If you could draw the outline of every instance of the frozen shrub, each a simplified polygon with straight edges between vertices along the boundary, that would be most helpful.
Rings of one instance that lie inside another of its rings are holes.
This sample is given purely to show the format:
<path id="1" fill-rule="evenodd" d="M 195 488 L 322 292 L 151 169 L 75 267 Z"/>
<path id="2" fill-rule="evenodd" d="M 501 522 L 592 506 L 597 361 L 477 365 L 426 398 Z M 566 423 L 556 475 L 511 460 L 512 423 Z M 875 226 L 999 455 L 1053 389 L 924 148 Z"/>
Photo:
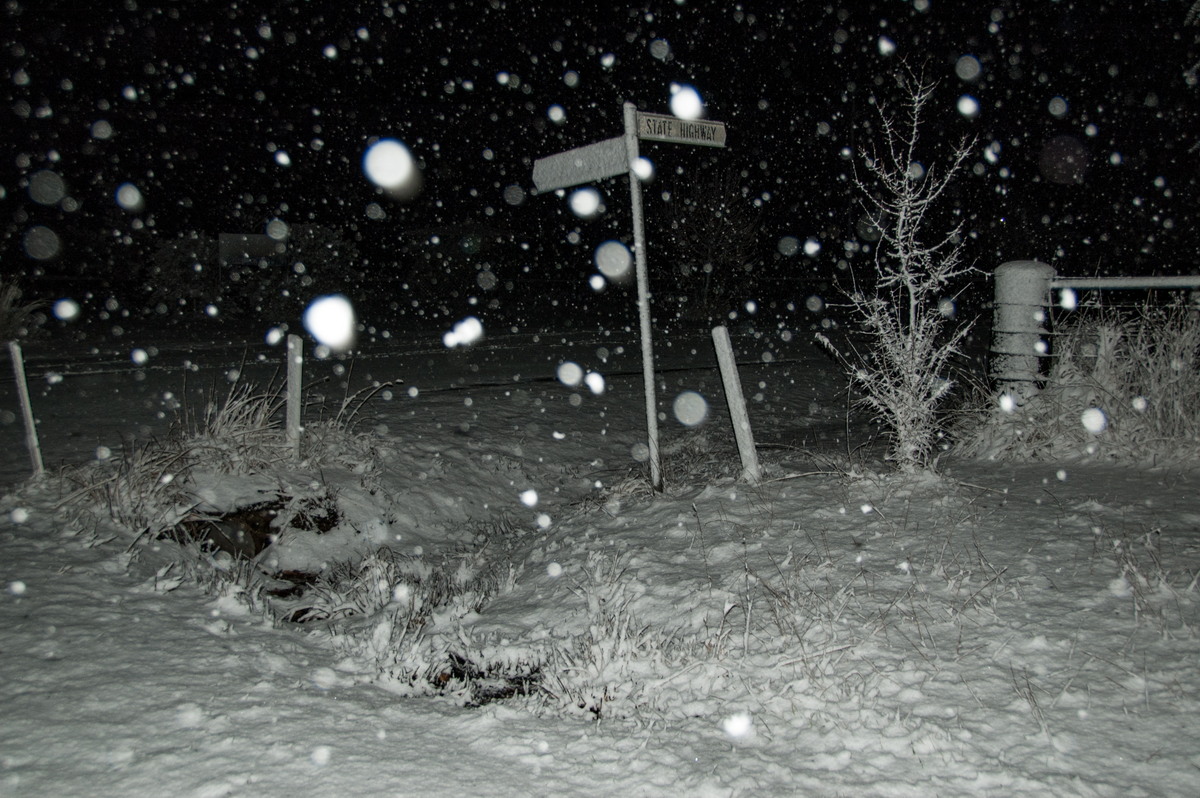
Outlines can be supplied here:
<path id="1" fill-rule="evenodd" d="M 866 212 L 876 221 L 880 235 L 873 265 L 873 280 L 858 273 L 842 288 L 867 340 L 859 343 L 852 339 L 840 349 L 820 333 L 817 337 L 845 366 L 852 382 L 862 393 L 861 401 L 890 433 L 889 459 L 905 472 L 930 469 L 941 430 L 940 406 L 953 388 L 948 369 L 971 325 L 954 321 L 949 293 L 970 268 L 962 265 L 961 225 L 954 227 L 931 243 L 927 240 L 933 209 L 970 154 L 966 141 L 950 154 L 948 165 L 939 172 L 919 167 L 918 148 L 925 109 L 935 86 L 909 71 L 897 75 L 906 102 L 898 115 L 880 105 L 882 144 L 863 154 L 868 177 L 855 179 L 859 190 L 867 197 Z"/>

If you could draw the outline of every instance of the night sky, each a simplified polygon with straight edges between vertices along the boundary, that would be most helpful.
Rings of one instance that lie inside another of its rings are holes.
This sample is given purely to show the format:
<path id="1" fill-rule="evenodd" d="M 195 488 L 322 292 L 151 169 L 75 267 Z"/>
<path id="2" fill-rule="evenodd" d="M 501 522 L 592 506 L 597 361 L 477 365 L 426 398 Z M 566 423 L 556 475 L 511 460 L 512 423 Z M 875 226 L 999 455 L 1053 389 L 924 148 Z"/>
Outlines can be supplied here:
<path id="1" fill-rule="evenodd" d="M 606 238 L 629 238 L 627 187 L 619 179 L 600 183 L 606 209 L 594 219 L 577 219 L 563 198 L 533 193 L 532 160 L 620 134 L 622 101 L 665 114 L 674 84 L 694 86 L 706 104 L 706 117 L 728 124 L 729 147 L 721 151 L 643 143 L 658 173 L 646 192 L 652 268 L 675 257 L 665 220 L 685 189 L 731 173 L 735 202 L 752 209 L 760 225 L 747 299 L 784 302 L 855 259 L 863 212 L 852 182 L 855 154 L 879 135 L 876 102 L 899 102 L 893 72 L 907 64 L 939 82 L 923 140 L 932 166 L 963 136 L 977 140 L 941 222 L 965 222 L 968 258 L 987 271 L 1007 259 L 1039 258 L 1072 275 L 1194 271 L 1200 163 L 1200 92 L 1184 74 L 1200 57 L 1184 0 L 823 2 L 592 4 L 482 0 L 475 2 L 98 3 L 5 0 L 0 16 L 4 157 L 0 163 L 0 270 L 33 297 L 101 300 L 111 295 L 140 313 L 154 251 L 179 236 L 213 239 L 221 232 L 263 233 L 272 222 L 334 229 L 354 262 L 337 275 L 316 275 L 298 291 L 415 297 L 454 317 L 487 300 L 498 314 L 518 313 L 517 297 L 553 289 L 561 307 L 587 306 L 593 249 Z M 414 196 L 392 197 L 363 176 L 362 155 L 379 136 L 403 141 L 420 165 L 422 184 Z M 811 240 L 821 245 L 812 256 L 780 242 Z M 414 307 L 402 297 L 391 310 Z M 498 280 L 477 280 L 481 268 Z"/>

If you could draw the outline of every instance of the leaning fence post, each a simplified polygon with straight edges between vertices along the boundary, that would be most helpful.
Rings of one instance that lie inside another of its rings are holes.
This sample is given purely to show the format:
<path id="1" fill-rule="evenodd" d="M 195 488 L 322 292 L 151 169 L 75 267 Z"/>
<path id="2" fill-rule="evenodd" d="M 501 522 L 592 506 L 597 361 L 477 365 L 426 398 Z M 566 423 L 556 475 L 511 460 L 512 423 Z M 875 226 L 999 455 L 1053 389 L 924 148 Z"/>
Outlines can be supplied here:
<path id="1" fill-rule="evenodd" d="M 1051 284 L 1056 270 L 1047 264 L 1032 260 L 1006 262 L 995 269 L 994 319 L 991 349 L 992 355 L 991 376 L 998 389 L 1018 400 L 1032 395 L 1038 391 L 1039 358 L 1047 353 L 1045 324 L 1048 317 Z"/>
<path id="2" fill-rule="evenodd" d="M 297 335 L 290 333 L 287 337 L 287 381 L 286 416 L 286 437 L 294 459 L 299 460 L 301 449 L 301 408 L 302 388 L 303 340 Z"/>
<path id="3" fill-rule="evenodd" d="M 14 371 L 14 376 L 18 392 L 25 429 L 25 440 L 32 464 L 34 477 L 40 477 L 44 472 L 43 461 L 24 368 L 23 355 L 20 345 L 14 340 L 10 340 L 7 345 Z"/>
<path id="4" fill-rule="evenodd" d="M 751 485 L 757 485 L 761 480 L 761 471 L 755 447 L 749 419 L 728 331 L 724 325 L 712 328 L 712 335 L 735 436 L 743 468 L 742 478 Z"/>

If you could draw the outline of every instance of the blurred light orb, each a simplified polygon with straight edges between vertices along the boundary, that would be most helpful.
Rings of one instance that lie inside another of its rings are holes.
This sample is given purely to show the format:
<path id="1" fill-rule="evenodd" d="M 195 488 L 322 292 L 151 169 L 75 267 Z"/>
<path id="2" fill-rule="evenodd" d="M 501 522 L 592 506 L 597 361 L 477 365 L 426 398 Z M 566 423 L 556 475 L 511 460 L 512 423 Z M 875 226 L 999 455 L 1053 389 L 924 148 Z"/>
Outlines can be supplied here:
<path id="1" fill-rule="evenodd" d="M 880 36 L 877 43 L 879 54 L 885 57 L 893 55 L 896 51 L 897 47 L 895 41 L 886 36 Z"/>
<path id="2" fill-rule="evenodd" d="M 1067 101 L 1062 96 L 1056 96 L 1049 101 L 1048 106 L 1049 113 L 1056 118 L 1060 118 L 1066 115 L 1069 109 Z"/>
<path id="3" fill-rule="evenodd" d="M 806 256 L 811 257 L 815 257 L 820 252 L 821 246 L 820 242 L 814 238 L 810 238 L 805 241 L 803 249 Z"/>
<path id="4" fill-rule="evenodd" d="M 366 175 L 372 182 L 384 189 L 398 191 L 411 187 L 416 179 L 416 164 L 408 148 L 398 140 L 389 138 L 380 140 L 368 148 L 363 159 L 363 168 Z"/>
<path id="5" fill-rule="evenodd" d="M 551 121 L 557 124 L 562 124 L 566 119 L 566 112 L 562 105 L 554 104 L 547 109 L 547 115 L 550 120 Z"/>
<path id="6" fill-rule="evenodd" d="M 477 317 L 469 316 L 456 323 L 452 329 L 444 334 L 443 343 L 448 348 L 454 348 L 460 346 L 469 346 L 482 338 L 484 332 L 482 323 Z"/>
<path id="7" fill-rule="evenodd" d="M 631 170 L 638 179 L 643 182 L 648 182 L 653 179 L 655 173 L 653 163 L 645 157 L 640 157 L 635 160 L 631 166 Z"/>
<path id="8" fill-rule="evenodd" d="M 486 268 L 479 271 L 476 276 L 476 283 L 478 287 L 485 291 L 490 291 L 495 289 L 499 285 L 499 280 L 493 272 Z"/>
<path id="9" fill-rule="evenodd" d="M 682 424 L 689 427 L 694 427 L 700 425 L 707 419 L 709 406 L 705 398 L 696 391 L 688 390 L 680 393 L 673 402 L 673 412 L 677 420 Z"/>
<path id="10" fill-rule="evenodd" d="M 594 216 L 600 211 L 602 197 L 597 189 L 589 187 L 585 187 L 572 192 L 568 201 L 571 211 L 581 218 L 589 218 Z"/>
<path id="11" fill-rule="evenodd" d="M 746 712 L 740 712 L 725 718 L 721 724 L 722 730 L 728 738 L 736 740 L 754 738 L 755 732 L 752 716 Z"/>
<path id="12" fill-rule="evenodd" d="M 1108 421 L 1105 413 L 1099 408 L 1092 408 L 1085 410 L 1081 416 L 1081 422 L 1088 431 L 1094 434 L 1099 434 L 1105 431 Z"/>
<path id="13" fill-rule="evenodd" d="M 777 245 L 778 252 L 786 257 L 794 256 L 800 250 L 800 241 L 794 236 L 786 235 L 781 237 Z"/>
<path id="14" fill-rule="evenodd" d="M 266 226 L 266 234 L 272 239 L 276 241 L 286 241 L 289 235 L 289 227 L 287 223 L 279 219 L 272 219 Z"/>
<path id="15" fill-rule="evenodd" d="M 522 205 L 526 199 L 526 190 L 519 185 L 513 184 L 506 187 L 503 192 L 504 201 L 509 205 L 514 206 Z"/>
<path id="16" fill-rule="evenodd" d="M 30 198 L 39 204 L 49 206 L 57 204 L 66 196 L 66 184 L 58 174 L 48 170 L 40 170 L 29 177 L 28 191 Z"/>
<path id="17" fill-rule="evenodd" d="M 584 378 L 584 382 L 595 396 L 603 394 L 606 389 L 606 382 L 603 376 L 595 372 L 588 372 Z"/>
<path id="18" fill-rule="evenodd" d="M 633 259 L 628 247 L 619 241 L 611 240 L 600 244 L 595 251 L 594 260 L 597 268 L 604 277 L 616 281 L 626 278 L 630 273 Z"/>
<path id="19" fill-rule="evenodd" d="M 115 196 L 116 203 L 123 209 L 132 212 L 138 212 L 144 208 L 144 198 L 138 187 L 131 183 L 127 182 L 122 184 L 116 189 Z"/>
<path id="20" fill-rule="evenodd" d="M 355 335 L 356 319 L 352 305 L 346 297 L 341 295 L 328 295 L 315 299 L 307 308 L 303 317 L 303 324 L 315 340 L 331 349 L 341 351 L 349 349 L 353 344 Z"/>
<path id="21" fill-rule="evenodd" d="M 63 321 L 72 321 L 79 317 L 81 311 L 78 303 L 74 299 L 64 298 L 54 303 L 52 310 L 55 317 Z"/>
<path id="22" fill-rule="evenodd" d="M 596 248 L 595 257 L 596 269 L 609 280 L 619 281 L 628 276 L 634 261 L 634 257 L 627 247 L 619 241 L 606 241 Z"/>
<path id="23" fill-rule="evenodd" d="M 537 505 L 539 499 L 537 491 L 533 489 L 527 489 L 520 494 L 520 500 L 526 507 L 533 507 Z"/>
<path id="24" fill-rule="evenodd" d="M 980 113 L 980 105 L 977 99 L 969 94 L 964 94 L 959 99 L 957 105 L 957 109 L 962 116 L 969 118 L 974 118 Z"/>
<path id="25" fill-rule="evenodd" d="M 980 61 L 974 56 L 969 54 L 960 56 L 955 65 L 955 73 L 961 80 L 970 82 L 978 79 L 982 72 L 982 67 Z"/>
<path id="26" fill-rule="evenodd" d="M 27 255 L 36 260 L 51 260 L 59 254 L 61 247 L 61 241 L 58 235 L 48 227 L 39 225 L 31 228 L 27 231 L 23 239 L 23 248 Z"/>
<path id="27" fill-rule="evenodd" d="M 670 108 L 673 115 L 680 118 L 689 120 L 698 119 L 703 115 L 704 108 L 702 99 L 695 88 L 689 85 L 671 84 Z"/>
<path id="28" fill-rule="evenodd" d="M 557 377 L 560 382 L 569 387 L 575 387 L 581 384 L 584 377 L 584 370 L 577 364 L 570 361 L 566 361 L 559 365 L 557 372 Z"/>

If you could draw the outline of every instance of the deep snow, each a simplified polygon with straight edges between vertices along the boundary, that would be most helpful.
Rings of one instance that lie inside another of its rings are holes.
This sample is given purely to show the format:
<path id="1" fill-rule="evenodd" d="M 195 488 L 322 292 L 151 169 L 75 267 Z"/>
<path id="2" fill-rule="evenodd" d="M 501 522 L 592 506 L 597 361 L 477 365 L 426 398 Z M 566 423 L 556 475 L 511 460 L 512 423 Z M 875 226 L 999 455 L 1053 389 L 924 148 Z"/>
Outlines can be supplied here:
<path id="1" fill-rule="evenodd" d="M 347 522 L 325 539 L 296 533 L 267 558 L 276 565 L 320 565 L 380 545 L 422 564 L 463 556 L 512 575 L 478 612 L 429 621 L 430 644 L 458 638 L 463 654 L 512 663 L 539 657 L 563 670 L 544 669 L 539 693 L 467 709 L 461 695 L 408 697 L 385 645 L 352 645 L 327 629 L 271 622 L 231 594 L 210 595 L 169 567 L 175 543 L 147 542 L 80 507 L 54 478 L 17 488 L 26 462 L 17 421 L 3 416 L 4 482 L 13 486 L 0 507 L 0 795 L 437 795 L 1193 795 L 1200 770 L 1196 578 L 1200 571 L 1200 510 L 1195 473 L 1091 464 L 1006 465 L 946 458 L 942 479 L 890 475 L 865 449 L 848 455 L 841 378 L 805 337 L 775 333 L 737 337 L 744 386 L 767 477 L 763 486 L 738 485 L 735 451 L 706 332 L 659 342 L 667 492 L 650 496 L 630 452 L 645 435 L 634 342 L 590 335 L 490 336 L 474 349 L 446 352 L 437 342 L 372 347 L 355 363 L 310 363 L 308 381 L 335 403 L 345 391 L 378 379 L 405 381 L 364 408 L 358 423 L 378 453 L 373 469 L 350 456 L 318 472 L 338 493 Z M 130 363 L 124 346 L 93 352 L 32 344 L 29 370 L 49 464 L 78 462 L 134 438 L 163 435 L 179 400 L 191 407 L 232 368 L 248 379 L 269 379 L 278 350 L 242 346 L 176 347 L 160 342 L 145 368 Z M 689 429 L 670 418 L 673 397 L 695 389 L 710 402 L 707 422 Z M 605 375 L 605 393 L 564 386 L 553 375 L 564 358 Z M 198 486 L 213 502 L 255 489 L 256 481 L 211 475 Z M 269 480 L 298 487 L 313 476 L 282 467 Z M 600 717 L 566 699 L 579 696 L 604 705 Z M 352 622 L 381 629 L 390 609 Z M 17 409 L 7 380 L 2 408 Z M 617 613 L 624 631 L 605 636 Z"/>

